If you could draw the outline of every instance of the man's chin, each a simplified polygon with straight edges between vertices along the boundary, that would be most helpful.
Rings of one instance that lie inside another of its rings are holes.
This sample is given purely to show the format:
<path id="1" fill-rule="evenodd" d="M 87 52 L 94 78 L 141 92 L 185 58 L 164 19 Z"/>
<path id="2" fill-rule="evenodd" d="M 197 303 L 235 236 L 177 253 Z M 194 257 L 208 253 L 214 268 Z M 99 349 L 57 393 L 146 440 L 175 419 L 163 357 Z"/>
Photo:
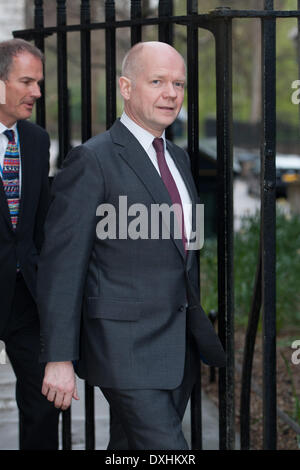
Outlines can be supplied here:
<path id="1" fill-rule="evenodd" d="M 32 111 L 28 111 L 26 112 L 20 113 L 19 118 L 18 116 L 18 120 L 25 120 L 30 118 L 32 114 Z"/>
<path id="2" fill-rule="evenodd" d="M 165 129 L 171 125 L 172 125 L 176 118 L 177 117 L 173 117 L 171 120 L 171 118 L 165 119 L 161 122 L 162 127 Z"/>
<path id="3" fill-rule="evenodd" d="M 167 127 L 173 123 L 177 117 L 178 116 L 178 112 L 174 112 L 174 109 L 173 112 L 171 112 L 161 113 L 160 117 L 159 118 L 160 123 L 166 127 Z"/>

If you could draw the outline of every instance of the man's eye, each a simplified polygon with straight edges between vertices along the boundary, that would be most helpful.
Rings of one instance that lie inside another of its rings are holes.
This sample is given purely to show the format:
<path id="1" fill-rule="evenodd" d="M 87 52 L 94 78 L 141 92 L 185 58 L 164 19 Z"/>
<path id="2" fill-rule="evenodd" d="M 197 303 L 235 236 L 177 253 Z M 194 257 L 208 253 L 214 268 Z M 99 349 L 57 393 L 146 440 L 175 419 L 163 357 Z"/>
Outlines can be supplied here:
<path id="1" fill-rule="evenodd" d="M 160 83 L 160 80 L 153 80 L 152 83 L 156 85 Z"/>
<path id="2" fill-rule="evenodd" d="M 175 82 L 175 86 L 180 88 L 184 88 L 184 83 L 180 82 Z"/>

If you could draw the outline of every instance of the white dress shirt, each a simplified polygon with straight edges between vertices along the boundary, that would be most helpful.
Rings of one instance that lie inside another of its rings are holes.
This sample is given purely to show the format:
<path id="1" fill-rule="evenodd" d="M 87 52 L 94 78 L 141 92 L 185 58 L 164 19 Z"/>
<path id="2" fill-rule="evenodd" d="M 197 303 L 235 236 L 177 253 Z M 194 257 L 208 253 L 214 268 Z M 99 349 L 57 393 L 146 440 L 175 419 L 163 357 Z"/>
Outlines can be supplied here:
<path id="1" fill-rule="evenodd" d="M 5 154 L 8 143 L 8 139 L 3 133 L 4 131 L 9 130 L 13 130 L 15 134 L 16 143 L 18 144 L 20 160 L 19 173 L 19 191 L 21 196 L 21 174 L 22 176 L 21 167 L 21 160 L 20 149 L 18 133 L 17 128 L 17 123 L 14 124 L 11 128 L 7 128 L 5 125 L 0 122 L 0 161 L 1 169 L 0 176 L 2 180 L 2 174 L 4 159 Z"/>
<path id="2" fill-rule="evenodd" d="M 183 208 L 185 228 L 187 240 L 191 239 L 190 238 L 192 226 L 192 211 L 191 198 L 181 175 L 174 161 L 166 147 L 165 131 L 161 137 L 163 139 L 166 162 L 173 177 L 179 192 Z M 127 127 L 130 132 L 132 133 L 142 146 L 159 174 L 160 175 L 156 152 L 152 144 L 155 136 L 138 125 L 124 112 L 123 113 L 120 120 L 123 125 Z"/>

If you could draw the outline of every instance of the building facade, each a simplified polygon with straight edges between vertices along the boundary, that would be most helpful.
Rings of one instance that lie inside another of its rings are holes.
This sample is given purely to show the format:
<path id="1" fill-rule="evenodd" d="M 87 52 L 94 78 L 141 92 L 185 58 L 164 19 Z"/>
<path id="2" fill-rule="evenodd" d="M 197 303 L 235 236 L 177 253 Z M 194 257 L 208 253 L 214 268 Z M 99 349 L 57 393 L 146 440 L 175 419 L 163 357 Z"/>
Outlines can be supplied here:
<path id="1" fill-rule="evenodd" d="M 12 38 L 12 31 L 26 28 L 25 13 L 25 0 L 14 0 L 14 2 L 8 3 L 7 0 L 0 0 L 0 41 L 7 40 Z"/>

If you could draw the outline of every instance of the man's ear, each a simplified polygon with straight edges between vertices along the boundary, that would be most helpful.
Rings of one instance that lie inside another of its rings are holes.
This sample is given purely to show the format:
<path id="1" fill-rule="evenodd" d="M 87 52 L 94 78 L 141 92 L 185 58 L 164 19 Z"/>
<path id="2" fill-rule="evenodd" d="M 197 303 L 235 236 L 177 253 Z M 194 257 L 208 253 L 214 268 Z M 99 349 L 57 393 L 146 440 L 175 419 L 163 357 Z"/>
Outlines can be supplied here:
<path id="1" fill-rule="evenodd" d="M 132 86 L 132 83 L 130 79 L 126 77 L 122 76 L 119 78 L 119 82 L 120 92 L 125 101 L 130 99 L 130 98 Z"/>

